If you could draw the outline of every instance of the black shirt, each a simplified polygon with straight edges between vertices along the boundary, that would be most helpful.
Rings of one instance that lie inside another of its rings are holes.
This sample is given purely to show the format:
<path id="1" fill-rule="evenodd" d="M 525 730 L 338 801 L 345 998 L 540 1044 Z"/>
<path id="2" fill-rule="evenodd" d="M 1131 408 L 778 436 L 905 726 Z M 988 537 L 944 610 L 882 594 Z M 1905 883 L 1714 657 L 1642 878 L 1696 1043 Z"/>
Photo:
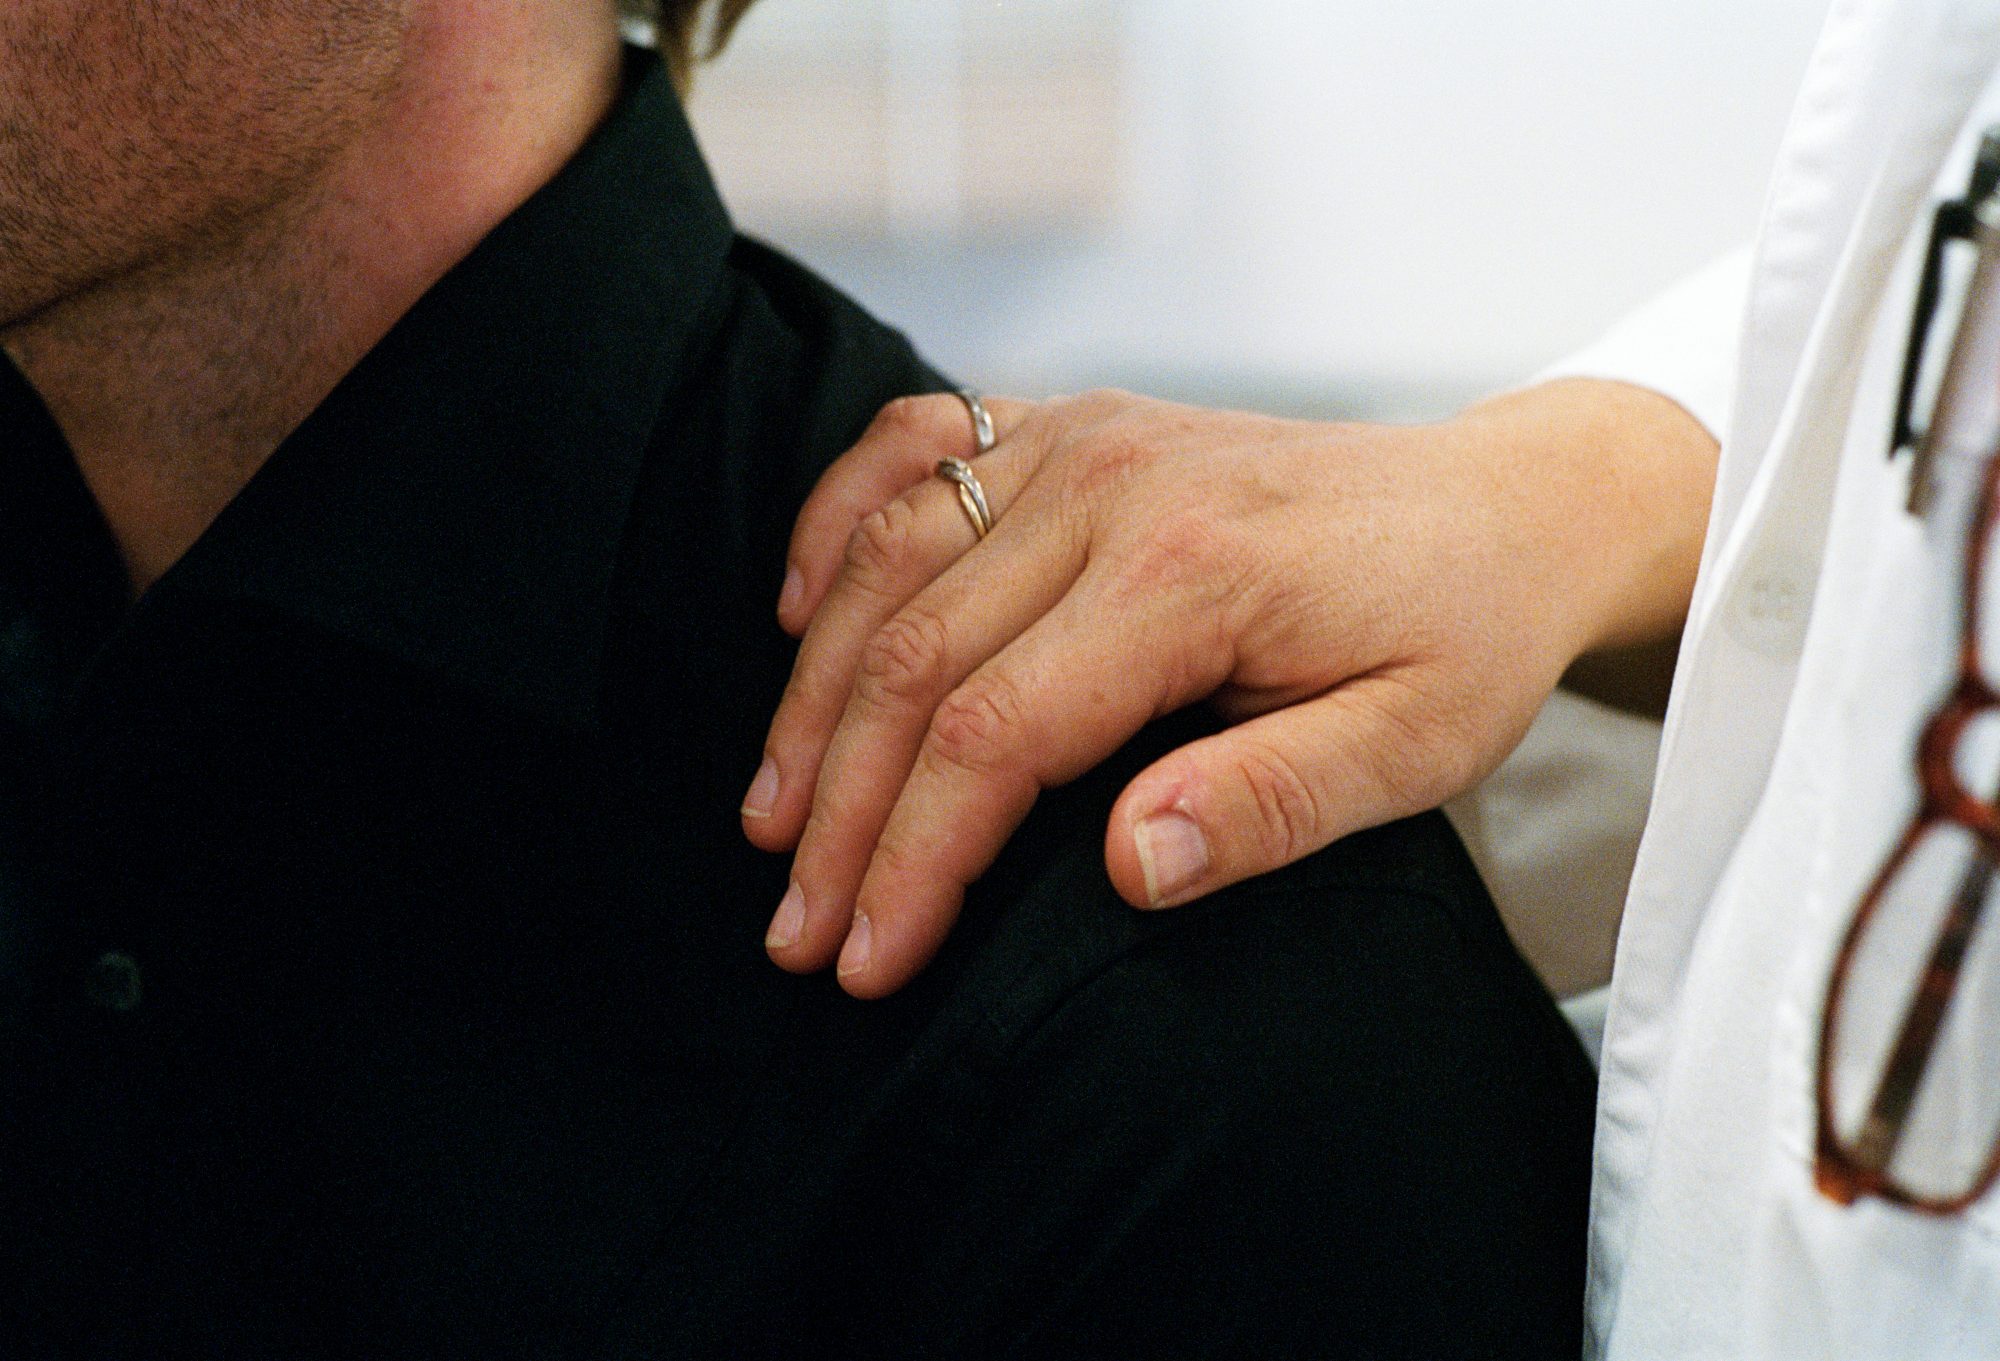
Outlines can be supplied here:
<path id="1" fill-rule="evenodd" d="M 0 1045 L 0 1356 L 105 1358 L 1179 1354 L 1568 1355 L 1578 1333 L 1591 1080 L 1573 1041 L 1506 941 L 1461 851 L 1435 816 L 1361 836 L 1297 868 L 1170 914 L 1134 914 L 1110 893 L 1097 853 L 1118 782 L 1189 728 L 1156 729 L 1098 775 L 1050 796 L 981 886 L 938 964 L 896 999 L 869 1005 L 769 966 L 760 943 L 786 868 L 743 843 L 734 812 L 791 658 L 772 617 L 788 528 L 811 481 L 887 398 L 940 385 L 904 342 L 790 262 L 731 231 L 662 70 L 637 56 L 629 95 L 583 153 L 418 304 L 137 606 L 59 434 L 18 374 L 0 373 Z"/>

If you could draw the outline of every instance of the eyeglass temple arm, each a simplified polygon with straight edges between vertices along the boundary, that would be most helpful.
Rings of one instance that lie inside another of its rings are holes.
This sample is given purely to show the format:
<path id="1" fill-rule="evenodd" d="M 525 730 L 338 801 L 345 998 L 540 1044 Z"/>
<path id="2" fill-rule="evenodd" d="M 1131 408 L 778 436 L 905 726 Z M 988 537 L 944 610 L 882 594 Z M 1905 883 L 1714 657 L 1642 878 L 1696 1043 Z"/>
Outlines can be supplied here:
<path id="1" fill-rule="evenodd" d="M 1972 933 L 1982 915 L 1995 870 L 1991 861 L 1981 853 L 1965 871 L 1923 972 L 1916 997 L 1900 1031 L 1852 1151 L 1855 1161 L 1876 1172 L 1885 1172 L 1894 1154 L 1953 995 L 1953 989 Z"/>

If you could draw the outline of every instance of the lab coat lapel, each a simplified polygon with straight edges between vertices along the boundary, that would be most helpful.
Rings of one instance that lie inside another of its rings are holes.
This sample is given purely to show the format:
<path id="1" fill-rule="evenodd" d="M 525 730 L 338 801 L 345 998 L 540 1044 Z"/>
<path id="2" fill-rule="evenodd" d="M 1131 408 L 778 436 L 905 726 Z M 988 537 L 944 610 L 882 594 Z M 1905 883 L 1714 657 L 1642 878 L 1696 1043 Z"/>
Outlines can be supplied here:
<path id="1" fill-rule="evenodd" d="M 2000 53 L 2000 5 L 1991 0 L 1855 0 L 1837 6 L 1800 100 L 1769 205 L 1746 331 L 1737 401 L 1726 439 L 1710 533 L 1664 738 L 1654 806 L 1622 927 L 1603 1065 L 1591 1315 L 1599 1347 L 1615 1311 L 1617 1272 L 1601 1269 L 1625 1256 L 1668 1065 L 1681 986 L 1705 913 L 1767 782 L 1796 673 L 1823 552 L 1831 497 L 1869 337 L 1895 262 L 1956 133 Z"/>

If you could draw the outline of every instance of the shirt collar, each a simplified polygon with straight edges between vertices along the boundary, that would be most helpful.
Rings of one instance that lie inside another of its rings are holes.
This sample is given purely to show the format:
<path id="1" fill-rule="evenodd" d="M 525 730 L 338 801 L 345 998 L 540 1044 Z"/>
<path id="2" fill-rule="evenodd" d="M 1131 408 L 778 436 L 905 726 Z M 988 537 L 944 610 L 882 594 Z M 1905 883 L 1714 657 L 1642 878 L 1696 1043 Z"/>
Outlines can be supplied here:
<path id="1" fill-rule="evenodd" d="M 660 413 L 709 329 L 734 234 L 661 61 L 635 49 L 622 103 L 577 157 L 426 295 L 275 454 L 181 561 L 147 595 L 142 615 L 196 592 L 250 600 L 559 719 L 584 722 L 595 710 L 612 581 L 631 500 Z"/>

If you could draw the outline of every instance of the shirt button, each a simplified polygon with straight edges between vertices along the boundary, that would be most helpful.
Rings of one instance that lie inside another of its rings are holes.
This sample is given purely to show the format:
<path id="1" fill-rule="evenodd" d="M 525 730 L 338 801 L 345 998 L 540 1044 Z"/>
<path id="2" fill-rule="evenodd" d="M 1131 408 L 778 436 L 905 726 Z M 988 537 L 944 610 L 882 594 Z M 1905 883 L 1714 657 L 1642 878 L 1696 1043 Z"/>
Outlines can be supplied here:
<path id="1" fill-rule="evenodd" d="M 1758 565 L 1736 586 L 1732 612 L 1735 634 L 1752 647 L 1774 657 L 1789 659 L 1798 655 L 1814 594 L 1812 582 L 1786 564 L 1768 563 Z"/>
<path id="2" fill-rule="evenodd" d="M 1756 623 L 1773 626 L 1789 626 L 1795 624 L 1804 613 L 1807 592 L 1803 585 L 1792 575 L 1773 573 L 1756 577 L 1746 585 L 1743 608 L 1747 616 Z"/>
<path id="3" fill-rule="evenodd" d="M 84 985 L 85 995 L 93 1004 L 115 1012 L 130 1012 L 139 1006 L 142 994 L 142 975 L 138 964 L 129 954 L 113 951 L 102 954 L 86 970 Z"/>

